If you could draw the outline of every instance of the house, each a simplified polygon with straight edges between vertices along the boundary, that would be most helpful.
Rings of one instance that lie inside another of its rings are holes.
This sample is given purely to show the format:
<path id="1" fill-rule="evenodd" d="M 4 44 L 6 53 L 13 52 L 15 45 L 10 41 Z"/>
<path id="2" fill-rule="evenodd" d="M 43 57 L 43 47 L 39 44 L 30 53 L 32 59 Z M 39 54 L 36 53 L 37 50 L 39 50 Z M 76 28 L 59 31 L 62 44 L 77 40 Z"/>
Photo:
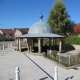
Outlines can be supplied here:
<path id="1" fill-rule="evenodd" d="M 24 34 L 27 34 L 29 29 L 16 29 L 15 34 L 14 32 L 14 37 L 16 37 L 20 36 Z"/>
<path id="2" fill-rule="evenodd" d="M 1 34 L 5 37 L 14 38 L 14 34 L 16 30 L 14 29 L 0 29 L 0 34 Z"/>
<path id="3" fill-rule="evenodd" d="M 14 36 L 15 38 L 24 34 L 28 34 L 28 30 L 30 29 L 17 29 L 14 34 Z M 24 38 L 23 41 L 26 42 L 27 42 L 27 38 Z"/>
<path id="4" fill-rule="evenodd" d="M 1 33 L 4 37 L 15 38 L 21 35 L 29 33 L 28 32 L 29 28 L 25 29 L 27 28 L 14 28 L 10 29 L 0 29 L 0 35 Z"/>

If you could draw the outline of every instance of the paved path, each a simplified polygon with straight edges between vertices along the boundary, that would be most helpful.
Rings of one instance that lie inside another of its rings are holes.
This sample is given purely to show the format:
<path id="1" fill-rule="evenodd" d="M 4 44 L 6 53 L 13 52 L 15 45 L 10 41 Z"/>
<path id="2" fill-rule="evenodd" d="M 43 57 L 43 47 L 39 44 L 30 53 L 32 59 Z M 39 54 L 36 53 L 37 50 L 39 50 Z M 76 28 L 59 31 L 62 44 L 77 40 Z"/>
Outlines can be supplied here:
<path id="1" fill-rule="evenodd" d="M 25 53 L 19 52 L 14 50 L 14 47 L 10 47 L 12 48 L 8 48 L 5 50 L 0 52 L 0 80 L 15 80 L 15 67 L 18 67 L 16 66 L 20 67 L 20 80 L 53 80 L 54 78 L 54 68 L 55 66 L 58 67 L 58 72 L 59 70 L 58 74 L 59 78 L 58 80 L 69 80 L 68 77 L 69 77 L 73 78 L 70 80 L 80 80 L 79 77 L 80 79 L 80 67 L 77 68 L 79 68 L 78 70 L 70 69 L 68 70 L 57 65 L 57 63 L 50 60 L 41 56 L 36 56 L 28 54 L 23 54 Z"/>

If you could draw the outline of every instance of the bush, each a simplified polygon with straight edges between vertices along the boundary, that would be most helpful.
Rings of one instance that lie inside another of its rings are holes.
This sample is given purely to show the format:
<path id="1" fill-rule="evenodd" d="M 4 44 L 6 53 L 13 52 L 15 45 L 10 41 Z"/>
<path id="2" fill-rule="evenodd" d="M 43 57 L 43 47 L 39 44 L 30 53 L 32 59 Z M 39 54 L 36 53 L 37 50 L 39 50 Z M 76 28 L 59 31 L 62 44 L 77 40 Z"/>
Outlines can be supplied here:
<path id="1" fill-rule="evenodd" d="M 52 51 L 51 55 L 52 54 L 54 56 L 56 56 L 58 52 L 59 51 L 56 50 Z"/>
<path id="2" fill-rule="evenodd" d="M 68 44 L 80 44 L 80 39 L 78 35 L 74 35 L 76 36 L 73 36 L 65 38 L 65 43 Z"/>

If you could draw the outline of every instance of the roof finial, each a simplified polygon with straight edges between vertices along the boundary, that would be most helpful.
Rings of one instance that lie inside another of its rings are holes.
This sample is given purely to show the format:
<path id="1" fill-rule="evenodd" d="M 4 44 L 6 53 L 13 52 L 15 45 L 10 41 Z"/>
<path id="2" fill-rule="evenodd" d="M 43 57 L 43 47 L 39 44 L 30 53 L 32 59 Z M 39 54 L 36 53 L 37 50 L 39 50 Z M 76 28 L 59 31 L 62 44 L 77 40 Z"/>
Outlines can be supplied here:
<path id="1" fill-rule="evenodd" d="M 39 16 L 40 17 L 40 21 L 42 21 L 43 15 L 42 14 L 42 10 Z"/>

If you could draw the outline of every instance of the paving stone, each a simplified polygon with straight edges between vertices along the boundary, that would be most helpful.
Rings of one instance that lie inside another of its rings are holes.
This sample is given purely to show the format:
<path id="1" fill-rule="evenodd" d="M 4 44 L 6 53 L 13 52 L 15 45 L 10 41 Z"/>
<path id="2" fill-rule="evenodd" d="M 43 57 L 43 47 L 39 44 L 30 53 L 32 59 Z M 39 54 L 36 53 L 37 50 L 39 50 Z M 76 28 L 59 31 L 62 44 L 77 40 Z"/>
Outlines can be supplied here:
<path id="1" fill-rule="evenodd" d="M 7 48 L 6 50 L 0 52 L 0 74 L 1 72 L 0 76 L 0 80 L 15 80 L 15 67 L 19 67 L 20 69 L 20 80 L 53 80 L 54 78 L 54 67 L 58 67 L 58 77 L 59 79 L 57 80 L 68 80 L 68 77 L 71 77 L 72 80 L 79 80 L 80 76 L 80 68 L 79 66 L 77 70 L 71 69 L 66 69 L 60 66 L 55 62 L 49 59 L 42 56 L 38 56 L 27 54 L 22 53 L 24 52 L 15 51 L 15 47 L 13 45 L 11 48 Z M 2 55 L 4 56 L 1 56 Z"/>

